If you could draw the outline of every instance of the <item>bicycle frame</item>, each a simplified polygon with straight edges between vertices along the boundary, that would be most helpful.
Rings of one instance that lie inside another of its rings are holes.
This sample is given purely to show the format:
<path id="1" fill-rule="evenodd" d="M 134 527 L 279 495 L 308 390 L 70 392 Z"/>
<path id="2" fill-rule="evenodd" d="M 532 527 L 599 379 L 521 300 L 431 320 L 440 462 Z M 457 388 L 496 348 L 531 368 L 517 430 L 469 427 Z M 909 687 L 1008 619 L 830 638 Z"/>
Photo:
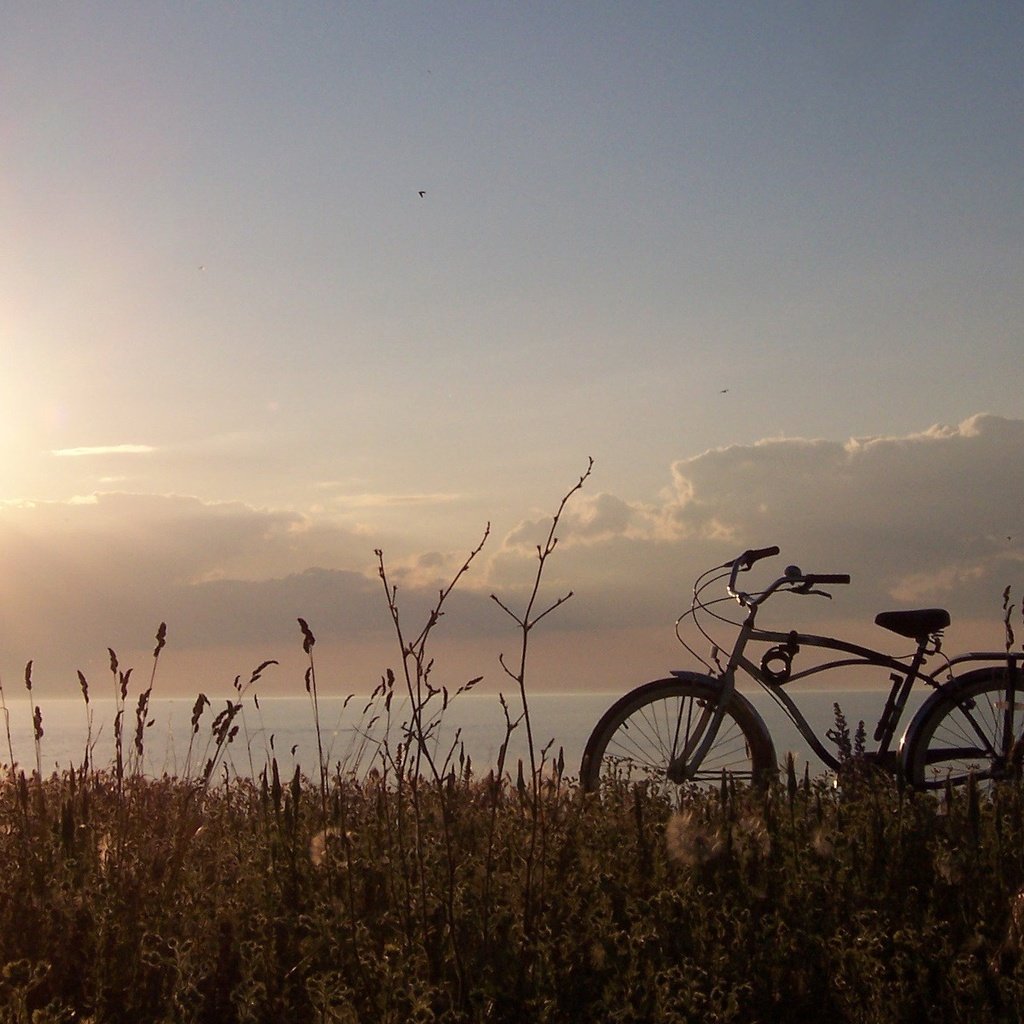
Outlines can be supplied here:
<path id="1" fill-rule="evenodd" d="M 717 679 L 722 691 L 706 731 L 696 748 L 683 751 L 669 766 L 669 776 L 677 781 L 684 781 L 691 770 L 700 765 L 715 741 L 725 710 L 735 689 L 737 672 L 741 671 L 758 683 L 781 708 L 816 754 L 830 769 L 837 770 L 842 763 L 822 742 L 785 688 L 788 684 L 837 668 L 861 666 L 889 669 L 892 684 L 873 736 L 879 747 L 868 754 L 871 760 L 896 770 L 897 751 L 891 749 L 911 691 L 918 679 L 937 689 L 942 685 L 936 678 L 939 673 L 963 663 L 1001 662 L 1007 665 L 1010 696 L 1007 701 L 1007 716 L 1011 714 L 1017 688 L 1018 663 L 1024 656 L 1005 652 L 972 652 L 944 662 L 943 666 L 930 674 L 922 673 L 922 666 L 928 656 L 938 653 L 940 646 L 936 637 L 924 637 L 909 660 L 845 641 L 819 635 L 757 629 L 755 622 L 759 606 L 786 581 L 780 580 L 756 597 L 736 592 L 734 588 L 737 570 L 734 566 L 729 590 L 747 610 L 725 669 Z M 848 656 L 823 662 L 797 672 L 786 671 L 784 679 L 780 680 L 768 676 L 762 667 L 770 652 L 766 653 L 760 666 L 747 657 L 745 651 L 749 642 L 776 644 L 775 652 L 788 651 L 790 658 L 802 647 L 839 652 Z M 696 674 L 683 671 L 672 671 L 673 676 L 684 678 Z"/>
<path id="2" fill-rule="evenodd" d="M 1004 653 L 978 652 L 956 658 L 930 674 L 921 671 L 927 656 L 938 652 L 929 644 L 919 645 L 909 661 L 869 648 L 836 639 L 810 634 L 765 631 L 752 628 L 743 640 L 743 647 L 749 641 L 783 644 L 842 652 L 852 656 L 830 660 L 790 674 L 784 683 L 766 677 L 760 666 L 751 661 L 738 643 L 727 672 L 734 679 L 738 669 L 756 681 L 785 712 L 803 738 L 826 765 L 834 770 L 839 767 L 840 761 L 822 742 L 785 688 L 789 684 L 833 669 L 866 666 L 889 670 L 892 684 L 873 733 L 878 748 L 868 753 L 871 759 L 883 763 L 896 753 L 892 748 L 911 692 L 918 680 L 936 688 L 941 684 L 934 677 L 954 664 L 969 662 L 1006 662 L 1007 657 Z"/>

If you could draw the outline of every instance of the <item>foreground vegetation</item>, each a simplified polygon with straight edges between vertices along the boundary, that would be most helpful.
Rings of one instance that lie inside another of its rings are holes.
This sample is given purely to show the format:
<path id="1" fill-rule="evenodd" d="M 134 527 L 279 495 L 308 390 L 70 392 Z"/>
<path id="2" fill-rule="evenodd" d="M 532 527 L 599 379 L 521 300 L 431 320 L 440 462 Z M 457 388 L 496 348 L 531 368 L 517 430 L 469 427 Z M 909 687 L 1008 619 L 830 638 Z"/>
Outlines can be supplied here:
<path id="1" fill-rule="evenodd" d="M 0 907 L 3 1020 L 11 1021 L 808 1021 L 970 1020 L 1020 1020 L 1024 1002 L 1020 946 L 1024 909 L 1024 789 L 1012 784 L 988 796 L 970 792 L 923 797 L 878 780 L 838 788 L 794 778 L 762 796 L 727 789 L 687 800 L 679 812 L 639 791 L 611 790 L 596 800 L 559 776 L 557 769 L 542 786 L 456 773 L 436 784 L 373 773 L 363 780 L 334 777 L 325 789 L 303 778 L 237 780 L 209 789 L 173 779 L 119 781 L 109 772 L 36 779 L 10 775 L 0 788 L 0 863 L 6 895 Z"/>
<path id="2" fill-rule="evenodd" d="M 586 481 L 590 467 L 556 512 L 521 610 L 495 597 L 520 632 L 519 655 L 500 661 L 518 696 L 502 701 L 507 734 L 494 770 L 474 771 L 458 742 L 439 752 L 437 738 L 448 705 L 478 680 L 451 689 L 436 683 L 428 646 L 448 596 L 484 542 L 473 551 L 417 632 L 407 633 L 379 551 L 380 575 L 400 650 L 400 673 L 388 672 L 361 712 L 367 723 L 386 722 L 382 743 L 361 743 L 329 766 L 321 739 L 312 629 L 299 619 L 318 758 L 316 777 L 280 778 L 272 747 L 263 772 L 232 776 L 225 753 L 244 725 L 243 707 L 270 661 L 259 666 L 216 716 L 202 693 L 193 707 L 193 738 L 181 777 L 147 778 L 142 769 L 156 667 L 167 633 L 161 623 L 147 686 L 129 701 L 130 676 L 109 651 L 116 703 L 114 764 L 96 766 L 88 680 L 78 673 L 89 726 L 79 767 L 42 777 L 43 710 L 33 703 L 36 771 L 18 767 L 7 722 L 7 762 L 0 773 L 0 1024 L 187 1022 L 597 1022 L 1018 1021 L 1024 1017 L 1024 783 L 931 796 L 865 774 L 841 713 L 834 737 L 849 763 L 839 786 L 788 771 L 764 793 L 723 786 L 668 801 L 642 788 L 610 787 L 585 795 L 557 757 L 533 743 L 525 680 L 529 637 L 534 626 L 572 595 L 540 601 L 541 578 L 565 503 Z M 528 759 L 512 767 L 504 760 L 515 729 L 526 732 Z M 23 679 L 34 703 L 31 661 Z"/>

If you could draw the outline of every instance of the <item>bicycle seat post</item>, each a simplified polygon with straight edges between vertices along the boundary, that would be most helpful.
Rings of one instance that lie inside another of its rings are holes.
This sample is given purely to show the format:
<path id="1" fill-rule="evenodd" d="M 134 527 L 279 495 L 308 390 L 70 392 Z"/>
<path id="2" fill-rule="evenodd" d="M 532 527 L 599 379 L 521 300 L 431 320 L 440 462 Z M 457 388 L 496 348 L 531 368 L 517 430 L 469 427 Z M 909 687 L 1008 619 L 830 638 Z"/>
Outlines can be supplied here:
<path id="1" fill-rule="evenodd" d="M 929 652 L 929 647 L 934 634 L 927 633 L 915 637 L 918 647 L 905 674 L 893 673 L 891 677 L 893 684 L 873 738 L 880 743 L 878 750 L 879 755 L 887 753 L 913 686 L 919 675 L 920 668 Z"/>

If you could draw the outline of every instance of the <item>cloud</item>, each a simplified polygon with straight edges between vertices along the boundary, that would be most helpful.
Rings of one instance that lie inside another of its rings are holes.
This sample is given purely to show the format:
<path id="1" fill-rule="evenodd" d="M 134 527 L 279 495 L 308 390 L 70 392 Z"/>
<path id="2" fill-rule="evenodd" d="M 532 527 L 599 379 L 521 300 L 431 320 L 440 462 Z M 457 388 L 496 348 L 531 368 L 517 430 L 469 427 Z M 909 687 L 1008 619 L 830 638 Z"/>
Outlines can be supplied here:
<path id="1" fill-rule="evenodd" d="M 773 440 L 750 446 L 735 446 L 677 462 L 673 467 L 675 497 L 667 509 L 682 538 L 705 539 L 719 530 L 752 546 L 775 542 L 802 556 L 869 566 L 894 586 L 906 574 L 1006 558 L 1006 541 L 1021 518 L 1020 499 L 1024 492 L 1024 464 L 1019 456 L 1024 438 L 1024 421 L 977 415 L 953 428 L 938 426 L 910 436 L 853 439 L 845 444 L 827 441 Z"/>
<path id="2" fill-rule="evenodd" d="M 294 512 L 259 510 L 240 503 L 207 503 L 191 497 L 106 493 L 66 502 L 17 503 L 0 508 L 0 586 L 3 632 L 30 656 L 56 644 L 66 647 L 135 642 L 161 620 L 190 624 L 177 632 L 184 643 L 203 644 L 212 636 L 242 644 L 269 628 L 267 615 L 255 613 L 266 605 L 265 595 L 273 580 L 283 596 L 278 615 L 303 614 L 287 598 L 294 593 L 294 579 L 312 566 L 322 574 L 351 570 L 334 579 L 334 595 L 346 589 L 361 598 L 355 579 L 365 580 L 372 571 L 372 540 L 358 530 L 313 520 Z M 226 595 L 230 592 L 237 606 L 231 607 Z"/>
<path id="3" fill-rule="evenodd" d="M 457 494 L 434 493 L 414 494 L 395 494 L 363 493 L 362 494 L 338 495 L 332 498 L 334 506 L 352 509 L 386 509 L 449 504 L 460 500 L 461 496 Z"/>
<path id="4" fill-rule="evenodd" d="M 149 454 L 158 450 L 152 446 L 133 444 L 119 444 L 106 446 L 91 446 L 52 450 L 49 454 L 59 457 L 77 457 L 92 456 Z"/>
<path id="5" fill-rule="evenodd" d="M 71 683 L 76 668 L 101 667 L 108 645 L 119 652 L 144 650 L 160 621 L 167 622 L 172 652 L 233 652 L 235 672 L 269 657 L 279 658 L 298 648 L 296 618 L 307 618 L 322 644 L 393 652 L 394 634 L 374 551 L 380 545 L 396 553 L 388 565 L 389 582 L 396 586 L 405 628 L 415 637 L 438 596 L 437 582 L 464 562 L 437 550 L 413 555 L 404 552 L 401 538 L 290 511 L 257 509 L 241 503 L 210 503 L 194 497 L 121 493 L 99 493 L 62 502 L 23 502 L 0 504 L 0 634 L 6 639 L 0 654 L 0 674 L 6 679 L 30 658 L 45 663 Z M 470 590 L 456 595 L 438 633 L 465 638 L 490 630 L 501 618 L 486 594 Z M 387 662 L 383 653 L 369 659 L 376 669 Z"/>
<path id="6" fill-rule="evenodd" d="M 680 459 L 667 469 L 665 490 L 646 503 L 610 493 L 577 493 L 564 511 L 536 607 L 540 609 L 573 591 L 540 633 L 561 638 L 546 658 L 556 681 L 581 688 L 572 667 L 602 650 L 588 684 L 615 684 L 599 675 L 631 660 L 653 660 L 650 636 L 663 636 L 674 651 L 671 623 L 689 604 L 691 583 L 698 573 L 748 548 L 779 544 L 783 555 L 750 573 L 750 586 L 769 580 L 791 561 L 810 571 L 852 573 L 853 586 L 837 589 L 834 603 L 786 596 L 766 608 L 784 627 L 842 632 L 857 622 L 883 647 L 886 637 L 871 624 L 875 612 L 888 607 L 947 606 L 956 624 L 986 623 L 984 640 L 959 640 L 955 646 L 1001 646 L 1001 592 L 1008 583 L 1020 588 L 1024 567 L 1024 421 L 979 414 L 954 427 L 936 426 L 919 433 L 846 440 L 774 439 L 717 449 Z M 0 632 L 5 676 L 29 658 L 55 658 L 72 670 L 84 652 L 145 645 L 159 622 L 166 621 L 176 650 L 258 651 L 257 661 L 295 647 L 295 617 L 307 618 L 320 639 L 346 647 L 393 644 L 392 627 L 373 549 L 388 551 L 387 571 L 406 627 L 418 631 L 441 590 L 464 564 L 474 539 L 450 538 L 418 550 L 398 532 L 341 525 L 328 517 L 178 496 L 100 493 L 69 501 L 0 504 Z M 499 543 L 492 537 L 452 595 L 438 635 L 457 644 L 502 648 L 514 643 L 515 628 L 491 599 L 492 592 L 517 611 L 525 607 L 551 520 L 542 515 L 519 524 Z"/>
<path id="7" fill-rule="evenodd" d="M 558 531 L 560 541 L 570 545 L 602 543 L 618 537 L 653 538 L 658 535 L 658 510 L 625 500 L 608 493 L 589 495 L 584 493 L 573 497 L 562 517 L 563 528 Z M 532 555 L 545 541 L 551 528 L 551 518 L 540 518 L 522 523 L 507 535 L 503 543 L 505 550 L 526 550 Z"/>
<path id="8" fill-rule="evenodd" d="M 1024 459 L 1024 421 L 979 414 L 953 427 L 939 425 L 912 435 L 858 438 L 847 441 L 776 439 L 712 450 L 673 463 L 670 485 L 659 504 L 643 504 L 598 494 L 570 506 L 560 525 L 558 555 L 552 561 L 549 583 L 573 587 L 577 596 L 571 615 L 581 624 L 634 625 L 671 618 L 689 604 L 689 585 L 699 572 L 748 548 L 779 544 L 783 558 L 758 567 L 758 578 L 769 578 L 790 560 L 808 571 L 851 572 L 855 584 L 838 594 L 835 606 L 804 604 L 799 613 L 827 620 L 839 608 L 868 620 L 886 606 L 945 604 L 959 617 L 995 620 L 1002 587 L 1019 579 L 1024 558 Z M 534 520 L 512 530 L 492 564 L 492 581 L 507 584 L 522 578 L 536 558 L 536 546 L 550 521 Z"/>

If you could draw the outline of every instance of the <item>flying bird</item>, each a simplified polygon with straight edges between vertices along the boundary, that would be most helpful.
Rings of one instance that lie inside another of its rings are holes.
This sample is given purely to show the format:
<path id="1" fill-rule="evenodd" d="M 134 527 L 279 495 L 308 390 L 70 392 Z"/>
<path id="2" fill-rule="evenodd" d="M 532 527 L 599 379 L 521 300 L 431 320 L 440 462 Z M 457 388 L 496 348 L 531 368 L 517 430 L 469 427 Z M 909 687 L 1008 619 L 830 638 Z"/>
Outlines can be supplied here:
<path id="1" fill-rule="evenodd" d="M 426 192 L 422 190 L 418 192 L 418 194 L 421 198 L 425 197 Z"/>

